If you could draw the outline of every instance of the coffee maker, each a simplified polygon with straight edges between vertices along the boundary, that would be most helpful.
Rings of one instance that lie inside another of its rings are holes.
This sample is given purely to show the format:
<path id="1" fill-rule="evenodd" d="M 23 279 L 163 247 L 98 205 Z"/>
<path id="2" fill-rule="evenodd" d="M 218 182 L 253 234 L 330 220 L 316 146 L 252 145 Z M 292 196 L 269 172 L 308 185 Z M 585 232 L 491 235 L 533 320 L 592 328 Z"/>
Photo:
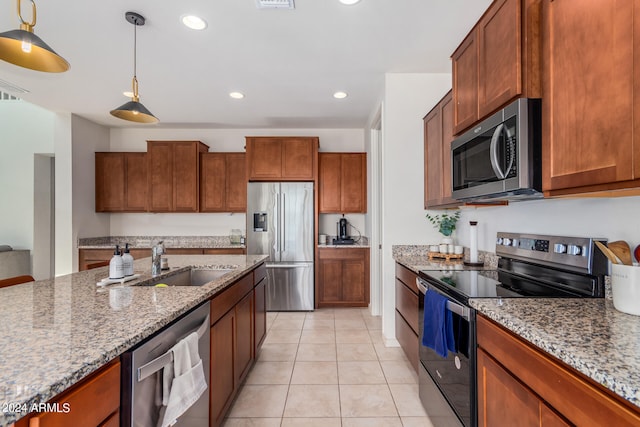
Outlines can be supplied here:
<path id="1" fill-rule="evenodd" d="M 337 229 L 336 238 L 332 240 L 334 245 L 350 245 L 354 244 L 354 240 L 348 234 L 348 223 L 347 219 L 343 216 L 337 223 Z"/>

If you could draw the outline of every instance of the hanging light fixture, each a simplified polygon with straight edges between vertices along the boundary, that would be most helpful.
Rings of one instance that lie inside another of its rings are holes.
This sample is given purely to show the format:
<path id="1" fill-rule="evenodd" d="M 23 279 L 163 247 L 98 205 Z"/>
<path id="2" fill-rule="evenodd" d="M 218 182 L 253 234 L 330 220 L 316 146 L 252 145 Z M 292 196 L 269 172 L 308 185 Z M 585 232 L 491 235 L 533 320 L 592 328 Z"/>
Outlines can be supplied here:
<path id="1" fill-rule="evenodd" d="M 110 114 L 118 118 L 125 120 L 142 123 L 157 123 L 158 119 L 142 104 L 139 102 L 138 83 L 136 73 L 137 54 L 136 50 L 137 44 L 137 26 L 142 26 L 145 22 L 145 18 L 139 14 L 132 12 L 126 12 L 125 17 L 128 22 L 134 25 L 134 70 L 132 82 L 132 90 L 133 94 L 130 101 L 111 111 Z"/>
<path id="2" fill-rule="evenodd" d="M 17 8 L 18 16 L 21 22 L 20 29 L 0 33 L 0 59 L 22 67 L 45 72 L 64 72 L 68 70 L 70 66 L 68 62 L 60 56 L 40 38 L 33 33 L 33 28 L 36 24 L 36 6 L 34 0 L 30 0 L 32 7 L 32 18 L 30 22 L 25 21 L 22 16 L 21 9 L 21 0 L 17 0 Z"/>

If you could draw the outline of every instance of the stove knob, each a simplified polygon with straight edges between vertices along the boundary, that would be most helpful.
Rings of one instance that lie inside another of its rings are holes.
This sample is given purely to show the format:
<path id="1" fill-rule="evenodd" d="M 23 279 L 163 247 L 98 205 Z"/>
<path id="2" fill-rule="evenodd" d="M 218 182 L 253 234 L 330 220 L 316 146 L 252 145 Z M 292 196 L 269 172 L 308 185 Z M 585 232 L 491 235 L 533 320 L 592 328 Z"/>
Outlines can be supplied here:
<path id="1" fill-rule="evenodd" d="M 565 244 L 557 243 L 555 244 L 554 245 L 554 252 L 557 253 L 561 254 L 566 252 L 567 250 L 567 248 Z"/>
<path id="2" fill-rule="evenodd" d="M 582 251 L 582 247 L 576 245 L 570 244 L 567 249 L 567 254 L 572 255 L 580 255 Z"/>
<path id="3" fill-rule="evenodd" d="M 507 238 L 505 238 L 504 237 L 502 245 L 503 244 L 505 246 L 510 246 L 511 244 L 511 239 Z"/>

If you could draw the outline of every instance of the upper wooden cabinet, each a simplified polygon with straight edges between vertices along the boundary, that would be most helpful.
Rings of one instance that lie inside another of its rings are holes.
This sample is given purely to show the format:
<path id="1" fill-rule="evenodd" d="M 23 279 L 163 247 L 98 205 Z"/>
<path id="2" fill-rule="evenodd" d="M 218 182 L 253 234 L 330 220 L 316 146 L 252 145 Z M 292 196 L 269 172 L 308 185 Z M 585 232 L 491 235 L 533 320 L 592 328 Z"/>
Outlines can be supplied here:
<path id="1" fill-rule="evenodd" d="M 640 55 L 640 4 L 633 0 L 574 2 L 565 0 L 543 0 L 543 19 L 542 34 L 544 62 L 543 76 L 543 189 L 548 196 L 640 187 Z"/>
<path id="2" fill-rule="evenodd" d="M 318 178 L 319 186 L 319 213 L 367 213 L 367 186 L 366 153 L 319 153 L 318 157 L 319 167 Z"/>
<path id="3" fill-rule="evenodd" d="M 452 55 L 454 114 L 454 134 L 459 134 L 474 124 L 518 97 L 540 98 L 541 94 L 540 81 L 540 0 L 495 0 L 470 33 Z"/>
<path id="4" fill-rule="evenodd" d="M 314 181 L 317 176 L 317 156 L 319 141 L 317 137 L 246 137 L 247 166 L 247 180 L 252 181 Z"/>
<path id="5" fill-rule="evenodd" d="M 147 210 L 147 162 L 146 153 L 134 152 L 96 152 L 95 157 L 95 202 L 96 212 L 143 212 Z"/>
<path id="6" fill-rule="evenodd" d="M 424 118 L 424 189 L 425 193 L 424 197 L 425 209 L 437 207 L 449 207 L 458 206 L 460 203 L 452 198 L 451 171 L 451 143 L 453 139 L 453 107 L 452 92 L 450 91 Z"/>
<path id="7" fill-rule="evenodd" d="M 149 210 L 155 212 L 198 212 L 199 162 L 199 153 L 206 153 L 210 147 L 199 141 L 148 141 L 148 156 L 149 196 Z"/>
<path id="8" fill-rule="evenodd" d="M 200 199 L 199 212 L 245 212 L 247 195 L 246 166 L 246 158 L 244 153 L 209 153 L 200 154 Z"/>

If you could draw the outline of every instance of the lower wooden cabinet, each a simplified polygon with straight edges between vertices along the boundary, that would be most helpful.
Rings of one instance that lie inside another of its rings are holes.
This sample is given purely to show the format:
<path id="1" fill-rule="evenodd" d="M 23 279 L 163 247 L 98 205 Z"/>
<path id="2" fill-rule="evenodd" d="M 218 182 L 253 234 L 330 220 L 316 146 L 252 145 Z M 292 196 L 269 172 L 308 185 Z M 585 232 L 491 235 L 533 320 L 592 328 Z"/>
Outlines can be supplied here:
<path id="1" fill-rule="evenodd" d="M 231 310 L 220 319 L 211 327 L 210 336 L 211 355 L 210 353 L 211 366 L 210 373 L 211 377 L 210 398 L 210 415 L 211 421 L 210 425 L 215 426 L 221 425 L 227 410 L 231 403 L 234 396 L 235 388 L 235 366 L 234 362 L 235 356 L 235 310 Z"/>
<path id="2" fill-rule="evenodd" d="M 418 371 L 419 355 L 419 323 L 421 320 L 419 317 L 419 294 L 416 287 L 416 281 L 417 275 L 412 271 L 398 263 L 396 263 L 395 295 L 396 299 L 395 326 L 396 338 L 400 344 L 409 360 L 416 371 Z"/>
<path id="3" fill-rule="evenodd" d="M 266 337 L 266 278 L 262 278 L 256 285 L 254 289 L 254 302 L 255 306 L 254 327 L 254 357 L 257 358 L 261 347 Z"/>
<path id="4" fill-rule="evenodd" d="M 579 372 L 527 342 L 485 317 L 478 315 L 477 324 L 478 357 L 477 362 L 478 404 L 478 425 L 487 427 L 499 425 L 538 426 L 640 426 L 640 411 L 636 407 Z"/>
<path id="5" fill-rule="evenodd" d="M 54 398 L 49 403 L 58 403 L 60 412 L 44 412 L 27 415 L 16 423 L 16 427 L 58 427 L 77 426 L 96 427 L 119 426 L 120 390 L 120 379 L 121 365 L 119 360 L 114 360 L 99 370 Z"/>
<path id="6" fill-rule="evenodd" d="M 252 365 L 254 349 L 253 344 L 254 335 L 253 334 L 254 329 L 253 326 L 254 316 L 253 312 L 254 302 L 253 289 L 235 306 L 236 316 L 236 337 L 235 378 L 237 385 L 242 383 Z"/>
<path id="7" fill-rule="evenodd" d="M 317 295 L 316 299 L 318 307 L 367 307 L 369 303 L 370 288 L 369 271 L 369 248 L 319 248 Z"/>

